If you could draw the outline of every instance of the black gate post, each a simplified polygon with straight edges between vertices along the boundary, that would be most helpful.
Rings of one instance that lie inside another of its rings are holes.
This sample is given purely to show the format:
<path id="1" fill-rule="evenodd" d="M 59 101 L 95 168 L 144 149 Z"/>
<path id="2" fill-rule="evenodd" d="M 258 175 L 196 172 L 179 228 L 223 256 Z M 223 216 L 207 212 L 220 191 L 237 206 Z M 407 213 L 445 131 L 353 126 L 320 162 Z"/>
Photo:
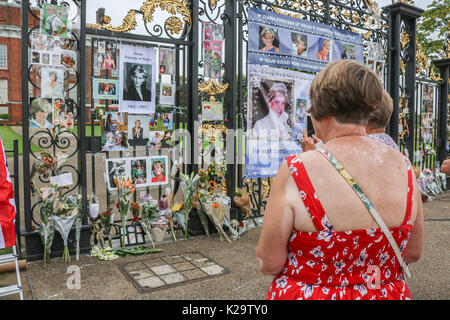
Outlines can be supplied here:
<path id="1" fill-rule="evenodd" d="M 224 104 L 228 116 L 226 124 L 227 129 L 226 140 L 226 148 L 227 152 L 226 156 L 227 164 L 226 178 L 228 186 L 228 195 L 233 199 L 235 194 L 236 184 L 236 172 L 237 164 L 235 152 L 237 139 L 234 135 L 236 132 L 236 97 L 237 87 L 236 83 L 237 57 L 236 47 L 237 31 L 237 6 L 239 3 L 234 0 L 227 0 L 225 6 L 225 12 L 226 18 L 224 22 L 225 48 L 225 79 L 229 86 L 224 96 Z M 232 163 L 228 162 L 232 159 Z M 229 154 L 231 152 L 233 156 Z"/>
<path id="2" fill-rule="evenodd" d="M 21 4 L 21 20 L 22 25 L 21 30 L 21 51 L 22 83 L 22 126 L 23 164 L 23 184 L 24 200 L 25 232 L 32 232 L 31 201 L 31 195 L 29 182 L 30 180 L 30 160 L 29 153 L 30 149 L 29 134 L 29 104 L 28 81 L 29 74 L 28 63 L 28 54 L 29 34 L 28 32 L 29 0 L 23 0 Z"/>
<path id="3" fill-rule="evenodd" d="M 449 78 L 450 58 L 445 58 L 447 59 L 434 60 L 433 63 L 439 69 L 442 80 L 440 83 L 438 103 L 438 109 L 439 111 L 437 127 L 437 142 L 436 140 L 437 148 L 437 158 L 440 164 L 445 160 L 446 156 L 446 143 L 448 138 L 447 133 L 448 102 L 448 94 L 449 86 L 448 84 Z"/>
<path id="4" fill-rule="evenodd" d="M 87 168 L 86 159 L 87 155 L 86 140 L 86 132 L 85 128 L 86 124 L 86 80 L 86 68 L 87 64 L 86 57 L 86 8 L 87 4 L 86 1 L 80 1 L 81 5 L 80 12 L 80 49 L 79 47 L 80 57 L 79 70 L 80 79 L 78 88 L 79 92 L 78 96 L 79 98 L 78 107 L 79 105 L 78 130 L 79 151 L 78 158 L 79 156 L 80 179 L 80 185 L 82 198 L 83 224 L 87 224 L 87 214 L 86 214 L 88 205 L 87 202 Z"/>
<path id="5" fill-rule="evenodd" d="M 409 158 L 412 162 L 414 152 L 414 148 L 415 106 L 415 89 L 416 67 L 416 20 L 420 17 L 424 10 L 411 5 L 400 2 L 383 8 L 384 11 L 388 11 L 390 22 L 388 49 L 388 66 L 387 89 L 393 100 L 394 107 L 388 128 L 388 132 L 395 142 L 398 142 L 399 107 L 400 95 L 400 79 L 401 39 L 402 29 L 408 35 L 409 41 L 405 48 L 405 54 L 403 61 L 405 64 L 405 73 L 404 92 L 409 100 L 409 116 L 408 120 L 409 134 L 405 139 L 405 144 L 409 154 Z M 404 25 L 404 29 L 402 27 L 402 21 Z"/>
<path id="6" fill-rule="evenodd" d="M 187 146 L 190 150 L 190 162 L 187 166 L 187 173 L 197 172 L 198 166 L 198 142 L 196 139 L 198 136 L 198 114 L 199 99 L 198 88 L 198 70 L 199 54 L 198 50 L 199 46 L 199 21 L 198 17 L 199 9 L 199 0 L 191 0 L 192 26 L 191 32 L 189 35 L 189 40 L 194 44 L 188 47 L 188 73 L 187 71 L 188 78 L 183 80 L 188 82 L 188 93 L 189 97 L 187 113 L 187 128 L 190 135 L 190 139 Z"/>

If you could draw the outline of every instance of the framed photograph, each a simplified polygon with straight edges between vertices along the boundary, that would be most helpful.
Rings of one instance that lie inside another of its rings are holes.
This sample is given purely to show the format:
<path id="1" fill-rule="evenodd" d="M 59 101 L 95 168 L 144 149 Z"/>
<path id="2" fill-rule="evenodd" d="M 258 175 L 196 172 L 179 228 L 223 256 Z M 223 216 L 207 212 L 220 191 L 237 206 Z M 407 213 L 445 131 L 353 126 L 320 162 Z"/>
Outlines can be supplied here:
<path id="1" fill-rule="evenodd" d="M 62 38 L 67 38 L 68 28 L 68 12 L 66 7 L 56 5 L 47 3 L 44 3 L 41 16 L 42 17 L 41 24 L 41 29 L 43 34 L 58 36 Z"/>
<path id="2" fill-rule="evenodd" d="M 128 144 L 131 146 L 146 146 L 149 141 L 149 126 L 150 116 L 142 115 L 136 115 L 128 114 Z"/>
<path id="3" fill-rule="evenodd" d="M 168 164 L 168 156 L 152 156 L 151 158 L 150 156 L 151 174 L 151 184 L 152 186 L 157 185 L 163 185 L 168 184 L 168 179 L 169 179 L 168 175 L 169 171 Z"/>
<path id="4" fill-rule="evenodd" d="M 48 98 L 64 98 L 64 70 L 59 68 L 41 68 L 41 96 Z"/>
<path id="5" fill-rule="evenodd" d="M 107 50 L 104 54 L 99 52 L 98 57 L 102 57 L 103 60 L 101 65 L 101 69 L 112 70 L 116 69 L 117 60 L 116 57 L 117 57 L 116 52 L 108 51 Z"/>
<path id="6" fill-rule="evenodd" d="M 94 78 L 93 81 L 93 85 L 94 99 L 117 100 L 118 98 L 118 80 L 108 79 L 102 79 Z"/>
<path id="7" fill-rule="evenodd" d="M 102 151 L 124 151 L 128 150 L 129 146 L 128 144 L 127 131 L 118 130 L 116 131 L 103 131 L 102 134 L 102 143 L 104 140 L 104 143 L 102 147 Z"/>
<path id="8" fill-rule="evenodd" d="M 40 64 L 41 53 L 38 51 L 32 51 L 31 54 L 31 63 L 34 64 Z"/>
<path id="9" fill-rule="evenodd" d="M 127 179 L 130 175 L 129 167 L 127 165 L 127 160 L 123 158 L 117 158 L 115 159 L 105 159 L 105 167 L 106 171 L 105 175 L 106 179 L 106 183 L 109 190 L 112 191 L 118 189 L 114 183 L 114 178 L 122 179 L 123 178 Z"/>
<path id="10" fill-rule="evenodd" d="M 125 246 L 132 246 L 141 244 L 145 244 L 145 233 L 141 226 L 137 224 L 126 225 L 127 231 L 125 235 Z M 120 231 L 120 245 L 122 245 L 123 237 L 123 229 L 121 226 Z"/>
<path id="11" fill-rule="evenodd" d="M 38 98 L 30 98 L 30 128 L 53 128 L 53 124 L 52 120 L 53 116 L 52 99 L 50 98 L 36 97 Z"/>

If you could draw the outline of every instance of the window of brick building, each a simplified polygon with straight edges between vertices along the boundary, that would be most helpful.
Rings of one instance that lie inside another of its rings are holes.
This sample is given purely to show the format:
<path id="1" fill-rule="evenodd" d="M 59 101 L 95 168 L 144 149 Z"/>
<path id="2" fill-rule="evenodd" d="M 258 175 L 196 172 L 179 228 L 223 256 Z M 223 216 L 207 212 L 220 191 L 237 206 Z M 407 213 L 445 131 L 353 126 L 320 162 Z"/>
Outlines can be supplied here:
<path id="1" fill-rule="evenodd" d="M 0 104 L 6 104 L 8 101 L 8 81 L 4 79 L 1 79 L 0 82 Z"/>
<path id="2" fill-rule="evenodd" d="M 7 45 L 0 45 L 0 69 L 7 69 L 8 65 L 7 60 Z"/>

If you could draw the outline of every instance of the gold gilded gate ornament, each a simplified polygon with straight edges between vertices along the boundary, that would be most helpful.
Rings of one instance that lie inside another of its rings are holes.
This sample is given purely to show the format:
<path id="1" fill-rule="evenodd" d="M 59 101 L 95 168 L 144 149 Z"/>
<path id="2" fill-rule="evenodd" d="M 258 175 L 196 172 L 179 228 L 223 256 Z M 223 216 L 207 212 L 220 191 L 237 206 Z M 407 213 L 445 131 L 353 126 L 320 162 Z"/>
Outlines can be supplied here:
<path id="1" fill-rule="evenodd" d="M 182 29 L 182 23 L 180 19 L 175 16 L 177 13 L 183 15 L 183 20 L 191 26 L 192 24 L 191 12 L 186 1 L 182 0 L 146 0 L 142 5 L 140 9 L 142 12 L 145 23 L 152 22 L 155 11 L 158 7 L 162 10 L 174 15 L 167 20 L 167 30 L 173 34 L 178 34 Z M 131 9 L 128 12 L 120 26 L 116 27 L 110 24 L 111 20 L 110 16 L 104 16 L 102 24 L 88 24 L 86 28 L 97 29 L 101 29 L 118 32 L 128 32 L 136 29 L 137 24 L 136 19 L 136 12 Z"/>
<path id="2" fill-rule="evenodd" d="M 86 28 L 97 29 L 101 29 L 109 31 L 118 32 L 126 32 L 131 31 L 135 29 L 137 25 L 136 19 L 136 15 L 135 11 L 131 9 L 132 10 L 129 10 L 123 21 L 121 25 L 117 27 L 115 27 L 110 24 L 111 20 L 111 18 L 110 17 L 105 15 L 103 18 L 102 24 L 101 25 L 97 24 L 87 24 Z"/>

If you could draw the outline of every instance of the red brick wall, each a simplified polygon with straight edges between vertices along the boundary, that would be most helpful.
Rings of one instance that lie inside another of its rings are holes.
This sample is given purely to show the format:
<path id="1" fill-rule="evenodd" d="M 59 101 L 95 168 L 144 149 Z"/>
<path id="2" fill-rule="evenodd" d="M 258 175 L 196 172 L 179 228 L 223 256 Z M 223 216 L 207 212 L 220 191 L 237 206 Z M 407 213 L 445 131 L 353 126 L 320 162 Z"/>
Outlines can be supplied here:
<path id="1" fill-rule="evenodd" d="M 22 123 L 22 86 L 21 53 L 21 40 L 16 38 L 0 37 L 0 44 L 7 44 L 8 62 L 8 70 L 0 70 L 0 79 L 8 79 L 8 100 L 15 103 L 7 104 L 9 111 L 9 123 Z M 21 11 L 20 7 L 0 6 L 0 24 L 18 27 L 21 27 Z M 28 16 L 30 28 L 40 24 L 38 21 L 30 12 Z M 39 16 L 39 12 L 35 11 L 35 15 Z"/>

